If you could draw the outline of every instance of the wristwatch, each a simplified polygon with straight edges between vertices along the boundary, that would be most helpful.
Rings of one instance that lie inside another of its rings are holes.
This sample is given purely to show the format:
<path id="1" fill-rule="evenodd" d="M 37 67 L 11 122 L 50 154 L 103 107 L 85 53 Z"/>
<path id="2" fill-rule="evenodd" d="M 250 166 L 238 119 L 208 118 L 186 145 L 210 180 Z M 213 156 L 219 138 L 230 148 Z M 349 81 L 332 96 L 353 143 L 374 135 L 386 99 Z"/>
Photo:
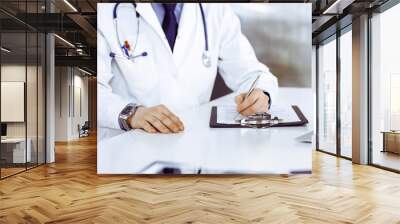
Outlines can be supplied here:
<path id="1" fill-rule="evenodd" d="M 121 129 L 127 131 L 131 130 L 132 129 L 128 121 L 129 118 L 134 115 L 139 105 L 132 103 L 131 103 L 124 107 L 124 108 L 120 113 L 118 118 L 118 122 Z"/>

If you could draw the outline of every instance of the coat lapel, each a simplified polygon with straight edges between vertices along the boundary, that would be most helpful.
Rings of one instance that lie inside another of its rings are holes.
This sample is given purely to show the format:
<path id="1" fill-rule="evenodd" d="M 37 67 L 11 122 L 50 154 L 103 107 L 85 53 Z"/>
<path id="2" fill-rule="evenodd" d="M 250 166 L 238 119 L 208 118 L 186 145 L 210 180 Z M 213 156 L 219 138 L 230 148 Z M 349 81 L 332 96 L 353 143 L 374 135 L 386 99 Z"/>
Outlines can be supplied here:
<path id="1" fill-rule="evenodd" d="M 199 14 L 198 13 L 198 3 L 184 3 L 179 21 L 177 38 L 175 42 L 173 57 L 175 62 L 178 67 L 183 63 L 188 52 L 192 49 L 194 45 L 199 43 L 193 43 L 194 38 L 197 32 L 198 26 L 197 27 Z M 202 30 L 202 25 L 201 28 Z"/>
<path id="2" fill-rule="evenodd" d="M 159 35 L 160 39 L 168 50 L 172 53 L 169 46 L 167 39 L 159 21 L 151 5 L 151 3 L 138 3 L 136 9 L 137 11 L 144 20 L 153 28 L 155 32 Z"/>

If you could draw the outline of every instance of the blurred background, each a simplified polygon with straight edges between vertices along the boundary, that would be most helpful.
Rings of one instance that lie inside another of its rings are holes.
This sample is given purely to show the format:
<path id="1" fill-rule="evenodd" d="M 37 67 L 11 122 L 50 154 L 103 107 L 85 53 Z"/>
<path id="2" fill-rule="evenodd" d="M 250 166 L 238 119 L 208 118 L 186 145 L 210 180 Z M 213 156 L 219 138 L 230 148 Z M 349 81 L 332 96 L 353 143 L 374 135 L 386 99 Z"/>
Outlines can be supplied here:
<path id="1" fill-rule="evenodd" d="M 231 6 L 240 19 L 242 27 L 242 31 L 249 40 L 255 50 L 258 59 L 263 63 L 269 67 L 271 72 L 277 77 L 281 87 L 311 87 L 311 61 L 312 47 L 310 43 L 312 42 L 312 18 L 312 4 L 294 3 L 289 4 L 281 3 L 270 4 L 248 3 L 232 3 Z M 231 91 L 226 87 L 221 77 L 219 75 L 216 80 L 215 87 L 211 98 L 213 99 L 225 95 Z"/>

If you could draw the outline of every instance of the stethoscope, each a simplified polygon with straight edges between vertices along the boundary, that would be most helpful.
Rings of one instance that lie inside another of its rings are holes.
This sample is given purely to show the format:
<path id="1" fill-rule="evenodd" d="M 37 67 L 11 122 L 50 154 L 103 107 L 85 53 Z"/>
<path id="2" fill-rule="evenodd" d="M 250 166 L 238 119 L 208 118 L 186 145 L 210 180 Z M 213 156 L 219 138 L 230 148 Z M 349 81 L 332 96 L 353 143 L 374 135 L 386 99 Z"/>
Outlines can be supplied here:
<path id="1" fill-rule="evenodd" d="M 136 13 L 137 26 L 136 35 L 135 41 L 132 49 L 130 45 L 127 41 L 122 42 L 119 34 L 118 19 L 118 7 L 121 3 L 116 3 L 113 9 L 113 16 L 114 26 L 118 41 L 121 47 L 122 54 L 126 56 L 120 56 L 113 52 L 109 54 L 111 58 L 118 58 L 123 57 L 134 62 L 136 58 L 140 57 L 144 57 L 148 56 L 147 51 L 144 51 L 139 54 L 134 55 L 135 50 L 139 37 L 140 31 L 139 33 L 140 27 L 140 14 L 136 10 L 136 3 L 132 3 L 135 9 Z M 204 33 L 205 47 L 202 56 L 202 62 L 205 67 L 211 67 L 211 59 L 209 51 L 208 40 L 207 24 L 206 23 L 204 11 L 201 3 L 199 3 L 202 19 Z"/>

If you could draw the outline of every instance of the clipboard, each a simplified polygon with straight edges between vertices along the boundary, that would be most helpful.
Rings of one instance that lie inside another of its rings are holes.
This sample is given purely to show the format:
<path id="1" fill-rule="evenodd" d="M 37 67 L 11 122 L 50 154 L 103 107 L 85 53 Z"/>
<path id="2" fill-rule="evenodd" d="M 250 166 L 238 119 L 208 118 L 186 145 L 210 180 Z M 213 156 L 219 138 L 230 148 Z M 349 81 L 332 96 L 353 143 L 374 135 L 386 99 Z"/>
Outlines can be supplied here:
<path id="1" fill-rule="evenodd" d="M 277 124 L 272 125 L 269 127 L 285 127 L 298 126 L 302 126 L 310 122 L 308 120 L 297 105 L 291 105 L 292 109 L 293 109 L 300 120 L 301 121 L 289 122 L 280 122 Z M 211 109 L 210 123 L 209 124 L 210 128 L 251 128 L 253 127 L 243 126 L 239 124 L 223 124 L 217 123 L 217 106 L 213 106 Z"/>

